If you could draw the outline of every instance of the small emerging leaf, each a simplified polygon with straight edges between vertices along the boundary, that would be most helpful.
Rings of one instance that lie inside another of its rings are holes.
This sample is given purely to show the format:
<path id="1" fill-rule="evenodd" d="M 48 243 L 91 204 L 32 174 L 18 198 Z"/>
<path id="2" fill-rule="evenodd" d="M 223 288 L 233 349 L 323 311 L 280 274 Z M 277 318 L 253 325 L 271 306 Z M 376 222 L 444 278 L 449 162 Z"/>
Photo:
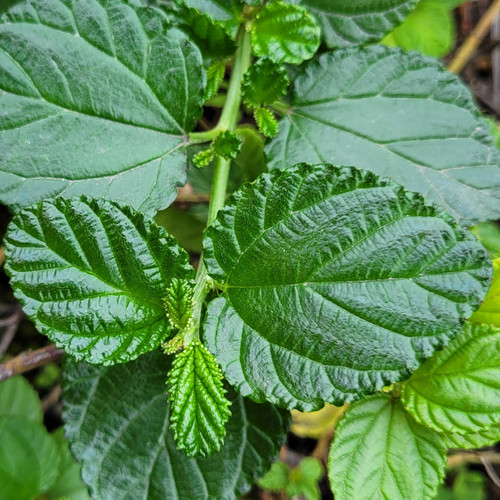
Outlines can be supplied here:
<path id="1" fill-rule="evenodd" d="M 278 122 L 271 111 L 266 108 L 257 108 L 254 112 L 254 117 L 258 127 L 261 132 L 267 137 L 271 138 L 275 137 L 278 131 Z"/>
<path id="2" fill-rule="evenodd" d="M 215 139 L 212 145 L 213 150 L 216 155 L 223 158 L 228 160 L 232 159 L 236 159 L 237 155 L 241 151 L 242 143 L 241 139 L 234 133 L 229 131 L 224 131 Z"/>
<path id="3" fill-rule="evenodd" d="M 497 423 L 500 419 L 500 329 L 492 326 L 467 322 L 459 336 L 445 349 L 437 353 L 417 370 L 404 386 L 402 393 L 402 401 L 407 411 L 420 423 L 442 433 L 456 433 L 462 435 L 478 432 Z"/>
<path id="4" fill-rule="evenodd" d="M 211 99 L 212 97 L 216 95 L 222 82 L 224 78 L 225 72 L 225 63 L 222 61 L 218 61 L 213 64 L 207 69 L 207 82 L 205 98 L 207 100 Z"/>
<path id="5" fill-rule="evenodd" d="M 199 152 L 193 157 L 192 161 L 194 166 L 198 168 L 202 168 L 207 166 L 211 163 L 215 156 L 215 153 L 210 145 L 208 148 Z"/>
<path id="6" fill-rule="evenodd" d="M 277 63 L 284 63 L 299 64 L 313 56 L 319 47 L 321 31 L 313 16 L 307 12 L 304 8 L 278 1 L 267 5 L 260 11 L 252 27 L 251 38 L 252 47 L 257 56 L 270 58 Z"/>
<path id="7" fill-rule="evenodd" d="M 231 414 L 222 381 L 222 374 L 215 358 L 199 341 L 193 341 L 184 351 L 177 355 L 168 376 L 169 398 L 171 405 L 170 423 L 178 448 L 185 450 L 188 456 L 207 456 L 221 448 L 226 433 L 225 426 Z"/>
<path id="8" fill-rule="evenodd" d="M 244 76 L 242 84 L 242 95 L 245 103 L 251 107 L 257 107 L 268 104 L 272 104 L 286 94 L 287 88 L 290 82 L 286 68 L 275 63 L 271 60 L 267 58 L 262 58 L 252 65 Z"/>
<path id="9" fill-rule="evenodd" d="M 192 326 L 193 320 L 193 305 L 192 301 L 193 297 L 193 285 L 190 281 L 173 278 L 165 296 L 164 301 L 167 316 L 173 327 L 181 331 L 183 331 Z"/>

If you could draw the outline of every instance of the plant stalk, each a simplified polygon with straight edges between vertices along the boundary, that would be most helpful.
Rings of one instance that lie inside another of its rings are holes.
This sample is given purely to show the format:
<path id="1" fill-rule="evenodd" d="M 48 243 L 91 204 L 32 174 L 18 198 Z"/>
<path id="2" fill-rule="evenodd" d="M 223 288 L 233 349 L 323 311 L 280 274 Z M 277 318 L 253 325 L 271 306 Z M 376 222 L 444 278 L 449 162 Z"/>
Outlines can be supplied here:
<path id="1" fill-rule="evenodd" d="M 211 137 L 227 130 L 234 132 L 236 129 L 241 102 L 241 85 L 243 77 L 250 64 L 251 54 L 250 36 L 244 25 L 241 25 L 238 35 L 238 46 L 225 102 L 219 122 L 213 130 L 196 134 L 195 138 L 196 142 L 200 137 Z M 200 334 L 202 308 L 207 292 L 209 278 L 202 256 L 197 271 L 195 281 L 195 287 L 193 295 L 193 328 L 188 331 L 183 339 L 185 348 L 194 340 L 199 340 Z M 213 223 L 219 210 L 224 206 L 231 161 L 218 157 L 215 162 L 215 167 L 211 190 L 207 226 Z"/>

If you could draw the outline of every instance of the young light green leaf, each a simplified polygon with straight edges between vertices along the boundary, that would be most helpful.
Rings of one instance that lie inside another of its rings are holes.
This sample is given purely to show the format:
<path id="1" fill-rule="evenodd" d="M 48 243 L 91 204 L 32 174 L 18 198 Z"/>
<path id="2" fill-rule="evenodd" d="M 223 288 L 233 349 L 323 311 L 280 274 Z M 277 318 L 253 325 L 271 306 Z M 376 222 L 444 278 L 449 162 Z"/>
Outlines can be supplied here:
<path id="1" fill-rule="evenodd" d="M 491 140 L 488 125 L 479 114 L 469 92 L 456 76 L 447 73 L 437 61 L 412 52 L 407 54 L 378 45 L 361 50 L 349 49 L 324 54 L 295 79 L 290 112 L 281 120 L 279 133 L 267 148 L 270 168 L 285 168 L 298 162 L 331 162 L 342 165 L 355 165 L 392 178 L 410 190 L 420 193 L 444 207 L 466 226 L 478 221 L 500 218 L 500 154 Z"/>
<path id="2" fill-rule="evenodd" d="M 45 500 L 60 500 L 66 498 L 70 500 L 91 500 L 86 487 L 82 481 L 81 476 L 81 468 L 74 458 L 69 449 L 68 442 L 65 438 L 62 427 L 52 434 L 58 448 L 58 454 L 60 459 L 59 468 L 59 474 L 54 484 L 44 496 Z"/>
<path id="3" fill-rule="evenodd" d="M 16 415 L 16 416 L 0 416 L 0 475 L 1 481 L 0 500 L 10 500 L 14 499 L 25 500 L 35 498 L 44 493 L 54 484 L 58 475 L 59 456 L 56 444 L 53 438 L 46 430 L 41 423 Z"/>
<path id="4" fill-rule="evenodd" d="M 204 100 L 205 77 L 199 50 L 178 29 L 168 29 L 168 19 L 162 11 L 133 1 L 125 3 L 120 0 L 34 0 L 16 5 L 0 17 L 0 107 L 3 113 L 0 128 L 0 201 L 15 210 L 47 198 L 63 194 L 68 197 L 86 194 L 122 202 L 151 214 L 169 205 L 175 198 L 178 186 L 185 183 L 185 134 L 195 126 Z"/>
<path id="5" fill-rule="evenodd" d="M 463 435 L 452 433 L 444 433 L 443 435 L 447 448 L 466 449 L 474 449 L 489 446 L 493 446 L 498 442 L 500 442 L 500 423 L 496 423 L 490 427 L 482 428 L 476 432 Z"/>
<path id="6" fill-rule="evenodd" d="M 172 326 L 182 332 L 183 331 L 191 326 L 193 321 L 193 282 L 176 278 L 173 278 L 171 281 L 164 298 L 164 302 L 167 316 Z"/>
<path id="7" fill-rule="evenodd" d="M 238 18 L 240 17 L 242 9 L 241 2 L 238 0 L 176 0 L 182 5 L 197 9 L 198 11 L 207 15 L 234 36 L 236 33 L 239 23 Z"/>
<path id="8" fill-rule="evenodd" d="M 168 376 L 167 384 L 171 406 L 170 423 L 178 449 L 184 450 L 189 457 L 207 456 L 220 449 L 223 443 L 226 432 L 225 426 L 231 414 L 229 408 L 230 402 L 226 399 L 222 381 L 222 374 L 215 358 L 199 341 L 192 341 L 187 348 L 176 356 Z"/>
<path id="9" fill-rule="evenodd" d="M 486 297 L 477 311 L 470 317 L 470 321 L 474 322 L 490 324 L 500 328 L 500 258 L 493 261 L 494 272 L 493 281 Z"/>
<path id="10" fill-rule="evenodd" d="M 205 344 L 216 356 L 229 382 L 257 402 L 266 400 L 284 407 L 309 411 L 321 408 L 325 402 L 341 405 L 396 381 L 407 378 L 420 362 L 459 333 L 464 317 L 468 317 L 486 294 L 491 278 L 491 264 L 484 249 L 474 237 L 454 224 L 453 220 L 441 210 L 427 204 L 421 197 L 371 173 L 345 167 L 299 165 L 289 169 L 262 175 L 252 184 L 245 184 L 230 199 L 204 237 L 205 262 L 210 275 L 223 286 L 225 293 L 209 304 L 205 324 Z"/>
<path id="11" fill-rule="evenodd" d="M 500 258 L 500 226 L 495 222 L 483 222 L 471 228 L 471 232 L 478 238 L 483 245 L 488 251 L 492 259 L 496 259 Z"/>
<path id="12" fill-rule="evenodd" d="M 208 148 L 200 151 L 193 157 L 192 161 L 193 165 L 197 168 L 203 168 L 208 166 L 212 162 L 215 157 L 215 153 L 211 145 Z"/>
<path id="13" fill-rule="evenodd" d="M 207 70 L 207 82 L 205 99 L 208 100 L 216 95 L 223 81 L 225 73 L 225 63 L 222 61 L 217 61 L 210 66 Z"/>
<path id="14" fill-rule="evenodd" d="M 314 18 L 304 8 L 279 1 L 268 4 L 261 10 L 252 26 L 251 37 L 252 48 L 257 56 L 268 57 L 277 63 L 287 63 L 298 64 L 312 57 L 319 47 L 321 31 Z"/>
<path id="15" fill-rule="evenodd" d="M 240 151 L 242 146 L 242 142 L 236 134 L 230 131 L 224 131 L 218 135 L 216 139 L 212 142 L 212 148 L 216 156 L 218 156 L 228 160 L 235 159 Z"/>
<path id="16" fill-rule="evenodd" d="M 254 118 L 258 127 L 262 134 L 266 136 L 271 138 L 275 137 L 278 132 L 278 122 L 271 111 L 266 108 L 258 108 L 254 110 Z"/>
<path id="17" fill-rule="evenodd" d="M 331 48 L 347 47 L 353 45 L 357 46 L 381 40 L 384 35 L 403 22 L 406 17 L 416 5 L 419 0 L 369 0 L 349 2 L 345 0 L 289 0 L 290 3 L 298 3 L 306 8 L 315 15 L 321 27 L 323 36 L 327 45 Z"/>
<path id="18" fill-rule="evenodd" d="M 385 37 L 381 42 L 388 46 L 398 46 L 406 50 L 416 50 L 426 55 L 434 57 L 443 57 L 451 51 L 455 42 L 455 24 L 453 15 L 450 8 L 443 4 L 442 0 L 421 0 L 416 7 L 405 20 L 403 24 L 399 26 L 392 32 Z"/>
<path id="19" fill-rule="evenodd" d="M 250 488 L 258 477 L 262 476 L 279 454 L 280 447 L 284 442 L 290 419 L 288 414 L 270 405 L 259 405 L 238 396 L 230 389 L 227 394 L 231 404 L 232 414 L 226 426 L 227 434 L 221 450 L 207 458 L 188 458 L 184 452 L 178 450 L 168 426 L 170 408 L 165 388 L 165 376 L 171 368 L 170 359 L 155 350 L 130 363 L 108 367 L 90 365 L 67 359 L 63 384 L 64 414 L 67 435 L 76 458 L 82 462 L 82 475 L 94 498 L 109 500 L 124 498 L 151 500 L 171 498 L 204 500 L 234 500 Z"/>
<path id="20" fill-rule="evenodd" d="M 348 410 L 336 429 L 334 442 L 331 448 L 328 466 L 330 482 L 336 500 L 371 500 L 375 499 L 406 500 L 410 499 L 429 500 L 435 497 L 438 486 L 443 479 L 446 462 L 446 448 L 443 438 L 433 431 L 418 424 L 407 414 L 399 401 L 386 394 L 376 394 L 356 403 Z"/>
<path id="21" fill-rule="evenodd" d="M 244 102 L 251 107 L 258 107 L 264 105 L 271 104 L 285 95 L 290 81 L 286 68 L 273 62 L 267 58 L 261 58 L 254 64 L 249 69 L 244 76 L 241 89 Z"/>
<path id="22" fill-rule="evenodd" d="M 83 197 L 69 200 L 61 198 L 45 201 L 23 210 L 12 220 L 5 238 L 6 270 L 11 277 L 11 284 L 28 317 L 35 323 L 40 332 L 48 335 L 51 340 L 79 359 L 83 358 L 91 362 L 109 364 L 125 362 L 159 346 L 172 331 L 162 302 L 166 289 L 173 278 L 191 279 L 194 274 L 187 255 L 170 235 L 151 220 L 130 208 L 111 202 Z"/>
<path id="23" fill-rule="evenodd" d="M 42 406 L 38 394 L 27 380 L 23 376 L 19 375 L 10 378 L 4 381 L 0 382 L 0 417 L 7 416 L 19 416 L 37 422 L 42 423 L 43 419 L 43 415 Z"/>
<path id="24" fill-rule="evenodd" d="M 289 481 L 288 475 L 290 471 L 290 467 L 285 463 L 281 461 L 277 461 L 272 465 L 270 469 L 266 474 L 266 475 L 258 480 L 258 485 L 262 488 L 268 491 L 273 492 L 280 492 L 285 489 Z"/>
<path id="25" fill-rule="evenodd" d="M 406 409 L 418 422 L 439 432 L 465 435 L 482 431 L 500 421 L 500 329 L 492 326 L 467 322 L 460 335 L 444 350 L 436 354 L 419 368 L 405 385 L 402 392 L 402 400 Z"/>

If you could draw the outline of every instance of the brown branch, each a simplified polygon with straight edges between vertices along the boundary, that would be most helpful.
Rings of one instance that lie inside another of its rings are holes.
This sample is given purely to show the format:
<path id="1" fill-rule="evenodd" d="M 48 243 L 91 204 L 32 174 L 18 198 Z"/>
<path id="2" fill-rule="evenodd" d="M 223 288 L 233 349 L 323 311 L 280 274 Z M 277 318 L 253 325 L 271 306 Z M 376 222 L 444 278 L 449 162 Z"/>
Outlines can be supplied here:
<path id="1" fill-rule="evenodd" d="M 57 384 L 51 391 L 48 395 L 43 398 L 42 403 L 42 409 L 44 413 L 51 407 L 58 403 L 59 400 L 62 394 L 61 384 Z"/>
<path id="2" fill-rule="evenodd" d="M 52 362 L 58 362 L 62 357 L 65 352 L 54 345 L 49 345 L 49 346 L 33 351 L 26 351 L 15 357 L 1 364 L 0 365 L 0 381 L 4 380 L 18 374 L 34 369 Z"/>
<path id="3" fill-rule="evenodd" d="M 0 247 L 0 267 L 2 266 L 5 260 L 4 247 L 2 244 Z"/>
<path id="4" fill-rule="evenodd" d="M 0 327 L 6 327 L 6 328 L 0 342 L 0 358 L 2 358 L 5 353 L 10 345 L 16 333 L 23 316 L 22 310 L 20 304 L 16 304 L 13 313 L 7 318 L 0 321 Z"/>
<path id="5" fill-rule="evenodd" d="M 175 201 L 175 204 L 180 204 L 184 203 L 188 204 L 207 203 L 210 201 L 209 195 L 203 194 L 198 194 L 182 193 L 180 191 Z"/>
<path id="6" fill-rule="evenodd" d="M 477 25 L 457 52 L 453 59 L 448 66 L 448 70 L 455 73 L 460 73 L 473 55 L 484 38 L 490 29 L 496 17 L 500 12 L 500 0 L 495 0 L 481 19 Z"/>

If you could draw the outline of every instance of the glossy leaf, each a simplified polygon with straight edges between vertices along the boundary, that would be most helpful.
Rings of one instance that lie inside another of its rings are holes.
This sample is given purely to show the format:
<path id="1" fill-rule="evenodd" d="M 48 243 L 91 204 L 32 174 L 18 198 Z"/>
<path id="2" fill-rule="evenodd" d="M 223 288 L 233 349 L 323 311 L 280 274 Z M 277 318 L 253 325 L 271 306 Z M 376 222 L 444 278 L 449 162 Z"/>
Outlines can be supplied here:
<path id="1" fill-rule="evenodd" d="M 485 295 L 490 282 L 491 266 L 485 251 L 473 236 L 456 226 L 450 217 L 394 184 L 368 172 L 344 167 L 300 165 L 286 170 L 262 175 L 252 184 L 246 184 L 232 197 L 204 236 L 205 260 L 209 274 L 224 287 L 225 294 L 209 304 L 205 324 L 206 345 L 216 356 L 228 380 L 240 393 L 258 401 L 266 400 L 285 407 L 309 411 L 320 408 L 325 401 L 338 405 L 379 389 L 393 381 L 406 379 L 422 360 L 459 333 L 463 318 L 468 317 Z"/>
<path id="2" fill-rule="evenodd" d="M 38 394 L 27 380 L 22 375 L 18 375 L 0 382 L 0 417 L 7 416 L 17 416 L 26 418 L 32 421 L 42 423 L 43 417 L 42 406 Z"/>
<path id="3" fill-rule="evenodd" d="M 345 0 L 288 0 L 292 3 L 298 3 L 306 8 L 315 15 L 322 29 L 323 36 L 327 45 L 332 48 L 346 47 L 353 45 L 357 46 L 381 40 L 384 35 L 403 22 L 406 17 L 416 5 L 418 0 L 358 0 L 349 2 Z"/>
<path id="4" fill-rule="evenodd" d="M 353 405 L 348 411 L 337 427 L 333 444 L 331 448 L 328 469 L 333 492 L 337 500 L 371 500 L 375 499 L 406 500 L 410 499 L 429 500 L 435 497 L 439 483 L 443 480 L 446 461 L 446 448 L 442 436 L 418 424 L 407 414 L 399 401 L 386 394 L 378 394 L 369 397 Z"/>
<path id="5" fill-rule="evenodd" d="M 405 385 L 402 394 L 402 401 L 408 412 L 420 423 L 440 432 L 464 435 L 481 431 L 500 422 L 500 328 L 467 322 L 460 335 L 449 346 L 422 365 Z"/>
<path id="6" fill-rule="evenodd" d="M 172 277 L 190 279 L 194 273 L 188 262 L 188 256 L 168 233 L 138 212 L 111 202 L 84 197 L 69 200 L 61 198 L 46 201 L 21 211 L 11 222 L 5 240 L 6 270 L 11 277 L 11 284 L 28 317 L 34 321 L 38 329 L 54 342 L 76 357 L 95 363 L 110 364 L 127 361 L 157 347 L 171 331 L 162 300 Z"/>
<path id="7" fill-rule="evenodd" d="M 0 475 L 1 481 L 0 500 L 30 500 L 47 491 L 55 483 L 58 473 L 59 458 L 57 447 L 53 437 L 49 435 L 41 423 L 33 421 L 21 416 L 0 416 Z"/>
<path id="8" fill-rule="evenodd" d="M 199 51 L 179 30 L 167 28 L 167 16 L 158 9 L 115 0 L 36 0 L 16 5 L 0 18 L 0 107 L 3 113 L 0 128 L 0 200 L 15 210 L 49 197 L 89 195 L 123 202 L 144 212 L 154 212 L 169 205 L 176 196 L 177 186 L 185 183 L 185 133 L 195 126 L 203 104 L 205 76 Z"/>
<path id="9" fill-rule="evenodd" d="M 252 107 L 257 107 L 264 105 L 271 104 L 284 96 L 290 83 L 288 73 L 285 67 L 278 65 L 269 59 L 262 58 L 252 65 L 244 76 L 241 89 L 243 98 L 246 104 Z"/>
<path id="10" fill-rule="evenodd" d="M 179 500 L 233 500 L 250 488 L 257 477 L 263 475 L 277 457 L 285 438 L 289 419 L 287 414 L 269 405 L 257 405 L 236 395 L 232 390 L 228 391 L 232 414 L 227 426 L 227 434 L 221 451 L 206 458 L 188 459 L 184 452 L 178 450 L 168 426 L 170 410 L 165 389 L 165 375 L 170 369 L 170 360 L 157 351 L 145 355 L 130 363 L 108 367 L 96 366 L 70 361 L 66 366 L 66 377 L 63 387 L 65 428 L 74 454 L 83 464 L 82 472 L 84 481 L 88 484 L 94 497 L 103 500 L 114 500 L 125 497 L 152 500 L 171 497 L 174 492 Z"/>
<path id="11" fill-rule="evenodd" d="M 475 322 L 490 324 L 500 328 L 500 259 L 493 260 L 494 272 L 493 281 L 486 297 L 477 311 L 471 316 L 470 321 Z"/>
<path id="12" fill-rule="evenodd" d="M 173 278 L 165 294 L 164 301 L 167 316 L 172 326 L 180 331 L 184 331 L 192 325 L 193 319 L 193 282 L 190 281 Z"/>
<path id="13" fill-rule="evenodd" d="M 266 136 L 271 138 L 275 137 L 278 132 L 278 123 L 272 112 L 266 108 L 257 108 L 254 112 L 254 117 L 257 125 L 262 134 Z"/>
<path id="14" fill-rule="evenodd" d="M 74 458 L 69 449 L 68 442 L 64 436 L 62 427 L 52 434 L 58 448 L 58 453 L 60 458 L 59 469 L 59 474 L 54 484 L 44 496 L 47 500 L 60 500 L 66 498 L 70 500 L 91 500 L 86 487 L 83 483 L 81 477 L 81 468 Z"/>
<path id="15" fill-rule="evenodd" d="M 285 168 L 298 162 L 331 162 L 370 170 L 380 175 L 387 175 L 406 187 L 445 207 L 447 211 L 467 225 L 483 220 L 500 218 L 500 155 L 490 138 L 488 125 L 479 114 L 468 91 L 457 77 L 445 72 L 438 62 L 415 53 L 404 54 L 399 50 L 376 45 L 363 50 L 350 49 L 324 54 L 295 79 L 290 112 L 281 120 L 278 134 L 267 149 L 271 168 Z"/>
<path id="16" fill-rule="evenodd" d="M 168 376 L 169 398 L 171 405 L 170 426 L 179 449 L 185 450 L 188 456 L 207 456 L 220 449 L 226 433 L 225 426 L 231 414 L 229 408 L 230 402 L 226 399 L 222 379 L 222 374 L 215 358 L 199 341 L 193 341 L 187 348 L 176 356 Z"/>
<path id="17" fill-rule="evenodd" d="M 261 10 L 252 26 L 251 37 L 252 48 L 257 56 L 268 57 L 277 63 L 287 63 L 298 64 L 312 57 L 318 49 L 320 41 L 320 29 L 315 20 L 306 10 L 301 7 L 284 3 L 278 1 L 267 5 Z"/>
<path id="18" fill-rule="evenodd" d="M 381 42 L 389 46 L 398 46 L 406 50 L 417 50 L 423 54 L 435 57 L 442 57 L 449 53 L 453 48 L 455 41 L 455 24 L 453 15 L 451 9 L 444 4 L 441 0 L 421 0 L 416 7 L 405 20 L 403 24 L 398 27 L 384 38 Z"/>

